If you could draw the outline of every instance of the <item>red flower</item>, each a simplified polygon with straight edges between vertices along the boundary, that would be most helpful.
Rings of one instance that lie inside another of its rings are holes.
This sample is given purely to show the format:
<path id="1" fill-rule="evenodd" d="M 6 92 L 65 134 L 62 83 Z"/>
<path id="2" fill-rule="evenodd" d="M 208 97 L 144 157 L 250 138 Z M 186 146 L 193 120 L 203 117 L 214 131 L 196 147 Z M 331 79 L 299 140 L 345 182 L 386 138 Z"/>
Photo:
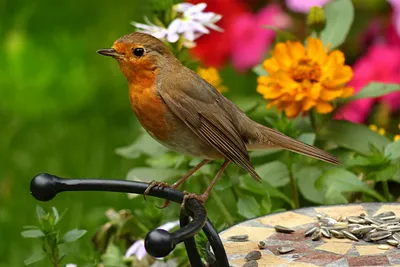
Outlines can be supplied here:
<path id="1" fill-rule="evenodd" d="M 222 19 L 216 24 L 224 30 L 224 32 L 213 32 L 210 34 L 204 35 L 196 41 L 196 47 L 191 50 L 192 55 L 196 58 L 200 59 L 208 66 L 221 67 L 230 55 L 234 28 L 233 25 L 236 18 L 242 14 L 249 11 L 247 7 L 241 2 L 237 0 L 192 0 L 188 1 L 194 4 L 202 2 L 207 3 L 206 11 L 210 11 L 222 15 Z"/>

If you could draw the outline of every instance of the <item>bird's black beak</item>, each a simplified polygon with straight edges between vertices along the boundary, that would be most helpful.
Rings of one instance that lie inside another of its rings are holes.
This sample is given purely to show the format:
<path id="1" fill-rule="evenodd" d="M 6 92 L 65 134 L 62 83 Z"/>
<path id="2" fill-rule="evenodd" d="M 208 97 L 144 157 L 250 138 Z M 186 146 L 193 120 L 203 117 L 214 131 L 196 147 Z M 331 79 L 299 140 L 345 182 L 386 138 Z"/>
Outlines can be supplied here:
<path id="1" fill-rule="evenodd" d="M 103 49 L 97 50 L 97 54 L 98 53 L 102 55 L 109 56 L 116 58 L 118 58 L 122 56 L 122 55 L 117 52 L 114 48 L 109 48 L 107 49 Z"/>

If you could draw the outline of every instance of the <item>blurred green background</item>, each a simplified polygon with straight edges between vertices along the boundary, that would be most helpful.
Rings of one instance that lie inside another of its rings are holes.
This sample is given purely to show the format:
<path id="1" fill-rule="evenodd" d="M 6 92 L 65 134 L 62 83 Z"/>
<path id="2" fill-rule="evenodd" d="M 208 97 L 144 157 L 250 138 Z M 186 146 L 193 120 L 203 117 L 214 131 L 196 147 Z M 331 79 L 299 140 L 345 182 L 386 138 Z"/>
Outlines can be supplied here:
<path id="1" fill-rule="evenodd" d="M 73 249 L 80 252 L 67 258 L 66 262 L 82 263 L 94 257 L 90 239 L 96 229 L 107 220 L 103 213 L 109 208 L 121 209 L 131 207 L 126 194 L 84 192 L 86 193 L 62 193 L 49 203 L 39 203 L 30 195 L 29 184 L 34 175 L 45 172 L 65 177 L 94 177 L 124 179 L 129 169 L 137 163 L 117 155 L 114 149 L 130 144 L 140 132 L 140 126 L 130 108 L 127 93 L 127 85 L 114 60 L 96 55 L 96 49 L 109 47 L 119 37 L 134 30 L 129 21 L 141 20 L 145 10 L 140 1 L 124 0 L 112 2 L 108 1 L 73 1 L 58 2 L 46 0 L 29 1 L 25 0 L 18 1 L 0 0 L 0 98 L 0 266 L 23 266 L 23 261 L 36 249 L 40 249 L 40 243 L 35 240 L 23 239 L 20 233 L 25 225 L 37 224 L 34 206 L 41 204 L 45 209 L 55 205 L 59 211 L 68 210 L 59 228 L 67 230 L 77 227 L 90 230 Z M 233 92 L 243 84 L 255 88 L 256 75 L 231 78 L 228 85 Z M 48 262 L 44 261 L 32 266 L 48 266 Z"/>
<path id="2" fill-rule="evenodd" d="M 116 38 L 133 30 L 130 21 L 141 17 L 141 1 L 51 1 L 47 0 L 27 1 L 0 0 L 0 196 L 0 266 L 23 266 L 23 260 L 31 254 L 33 245 L 40 243 L 22 238 L 20 234 L 24 225 L 37 223 L 35 219 L 35 207 L 38 202 L 29 194 L 29 184 L 32 177 L 41 172 L 53 173 L 64 177 L 90 177 L 123 178 L 133 163 L 115 154 L 115 148 L 131 143 L 139 131 L 139 126 L 129 106 L 126 83 L 114 61 L 96 54 L 97 49 L 111 46 Z M 61 193 L 51 203 L 41 204 L 45 207 L 56 206 L 60 211 L 69 208 L 60 228 L 66 229 L 78 227 L 94 230 L 105 221 L 104 211 L 113 206 L 116 210 L 130 205 L 125 194 L 99 193 Z M 82 240 L 81 255 L 90 258 L 90 239 L 93 232 L 89 232 Z M 43 266 L 48 266 L 48 262 L 44 260 Z"/>

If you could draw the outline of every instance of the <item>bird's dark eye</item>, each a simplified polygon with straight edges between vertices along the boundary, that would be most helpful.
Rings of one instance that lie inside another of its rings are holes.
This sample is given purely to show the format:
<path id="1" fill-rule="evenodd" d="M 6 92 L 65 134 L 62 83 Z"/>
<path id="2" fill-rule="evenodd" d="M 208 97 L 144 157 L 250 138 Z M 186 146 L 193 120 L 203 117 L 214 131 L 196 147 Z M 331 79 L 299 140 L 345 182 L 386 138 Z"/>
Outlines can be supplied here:
<path id="1" fill-rule="evenodd" d="M 142 56 L 144 53 L 144 49 L 142 48 L 136 48 L 133 50 L 133 54 L 138 57 Z"/>

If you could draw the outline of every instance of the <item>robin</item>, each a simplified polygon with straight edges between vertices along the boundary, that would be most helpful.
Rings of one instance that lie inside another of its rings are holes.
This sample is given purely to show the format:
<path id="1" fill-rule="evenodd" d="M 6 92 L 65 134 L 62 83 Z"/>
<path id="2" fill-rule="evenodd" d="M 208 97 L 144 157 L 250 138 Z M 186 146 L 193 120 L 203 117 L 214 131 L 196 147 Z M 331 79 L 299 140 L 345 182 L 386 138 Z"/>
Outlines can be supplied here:
<path id="1" fill-rule="evenodd" d="M 111 48 L 97 50 L 99 54 L 116 58 L 121 71 L 128 81 L 130 103 L 133 110 L 141 124 L 152 137 L 160 143 L 170 149 L 186 155 L 203 158 L 201 162 L 170 187 L 177 188 L 196 171 L 209 162 L 218 159 L 224 159 L 222 166 L 204 193 L 200 195 L 191 193 L 185 195 L 184 201 L 189 198 L 196 198 L 204 203 L 216 182 L 231 161 L 249 173 L 256 181 L 260 182 L 261 178 L 256 172 L 250 160 L 248 151 L 264 149 L 285 149 L 315 158 L 329 163 L 340 164 L 338 159 L 325 151 L 291 138 L 275 130 L 262 125 L 252 120 L 234 104 L 220 93 L 210 84 L 184 65 L 173 55 L 162 41 L 150 35 L 136 32 L 124 36 L 117 40 Z M 145 193 L 155 186 L 170 186 L 166 183 L 152 182 Z"/>

